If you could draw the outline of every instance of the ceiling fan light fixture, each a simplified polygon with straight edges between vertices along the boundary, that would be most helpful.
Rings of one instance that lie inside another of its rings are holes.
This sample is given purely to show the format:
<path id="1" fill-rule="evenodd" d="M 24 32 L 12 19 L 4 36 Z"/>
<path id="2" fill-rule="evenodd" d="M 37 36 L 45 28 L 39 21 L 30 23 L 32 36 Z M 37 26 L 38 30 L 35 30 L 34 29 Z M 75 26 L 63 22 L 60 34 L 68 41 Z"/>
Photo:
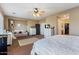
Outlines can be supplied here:
<path id="1" fill-rule="evenodd" d="M 35 16 L 37 15 L 33 13 L 33 16 Z"/>
<path id="2" fill-rule="evenodd" d="M 34 17 L 38 16 L 39 18 L 40 14 L 38 13 L 33 13 L 33 16 L 36 16 Z"/>
<path id="3" fill-rule="evenodd" d="M 34 12 L 36 13 L 40 12 L 38 10 L 38 8 L 34 8 Z"/>
<path id="4" fill-rule="evenodd" d="M 33 15 L 33 16 L 38 17 L 42 16 L 42 15 L 44 11 L 40 11 L 38 8 L 34 8 Z"/>

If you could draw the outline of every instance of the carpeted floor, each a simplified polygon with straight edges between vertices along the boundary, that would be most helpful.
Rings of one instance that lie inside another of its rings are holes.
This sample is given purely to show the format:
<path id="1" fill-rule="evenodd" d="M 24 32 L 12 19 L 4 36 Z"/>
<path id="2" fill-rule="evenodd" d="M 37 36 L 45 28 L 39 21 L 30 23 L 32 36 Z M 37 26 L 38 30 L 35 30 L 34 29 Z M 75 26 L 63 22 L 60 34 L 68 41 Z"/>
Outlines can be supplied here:
<path id="1" fill-rule="evenodd" d="M 21 46 L 19 45 L 18 40 L 22 40 L 17 38 L 17 39 L 13 40 L 13 42 L 11 46 L 8 46 L 8 55 L 30 55 L 31 49 L 32 49 L 33 43 L 27 44 L 27 45 Z M 43 38 L 44 36 L 41 35 L 36 35 L 36 36 L 29 36 L 28 38 L 25 38 L 25 39 L 29 39 L 29 38 L 37 38 L 40 39 Z M 24 39 L 24 38 L 23 39 Z"/>

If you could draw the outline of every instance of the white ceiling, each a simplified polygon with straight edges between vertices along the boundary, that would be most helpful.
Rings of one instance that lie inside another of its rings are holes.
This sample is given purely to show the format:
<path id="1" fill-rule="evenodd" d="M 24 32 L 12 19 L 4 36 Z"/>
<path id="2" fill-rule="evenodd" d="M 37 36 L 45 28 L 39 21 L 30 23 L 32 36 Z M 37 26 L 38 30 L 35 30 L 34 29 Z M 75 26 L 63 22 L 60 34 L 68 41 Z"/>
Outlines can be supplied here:
<path id="1" fill-rule="evenodd" d="M 79 6 L 79 4 L 75 3 L 74 4 L 72 3 L 1 3 L 0 6 L 2 9 L 4 14 L 8 16 L 12 16 L 17 17 L 30 19 L 41 19 L 50 15 L 53 14 L 63 11 L 68 9 L 73 8 L 77 6 Z M 44 11 L 45 11 L 44 15 L 40 17 L 37 17 L 35 18 L 32 14 L 34 8 L 39 8 Z M 14 11 L 16 14 L 13 14 Z"/>

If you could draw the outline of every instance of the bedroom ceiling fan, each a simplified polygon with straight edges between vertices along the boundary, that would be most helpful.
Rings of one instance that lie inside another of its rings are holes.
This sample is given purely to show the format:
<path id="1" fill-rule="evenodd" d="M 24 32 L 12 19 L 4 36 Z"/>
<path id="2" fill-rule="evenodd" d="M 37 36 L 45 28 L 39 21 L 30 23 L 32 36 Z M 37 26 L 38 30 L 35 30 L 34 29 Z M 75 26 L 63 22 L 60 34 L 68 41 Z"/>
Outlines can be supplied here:
<path id="1" fill-rule="evenodd" d="M 44 13 L 44 11 L 43 11 L 38 8 L 34 8 L 33 12 L 33 16 L 37 16 L 38 17 L 42 16 Z"/>

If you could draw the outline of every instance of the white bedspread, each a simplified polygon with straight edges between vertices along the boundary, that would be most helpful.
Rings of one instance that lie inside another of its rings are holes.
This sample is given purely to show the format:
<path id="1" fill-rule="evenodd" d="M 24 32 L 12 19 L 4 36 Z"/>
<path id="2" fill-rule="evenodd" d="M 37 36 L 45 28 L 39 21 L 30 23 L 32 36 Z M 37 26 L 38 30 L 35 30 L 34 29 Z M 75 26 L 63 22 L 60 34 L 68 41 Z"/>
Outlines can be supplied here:
<path id="1" fill-rule="evenodd" d="M 60 35 L 56 35 L 54 36 L 40 40 L 34 43 L 33 48 L 31 52 L 32 55 L 36 53 L 36 54 L 41 55 L 75 55 L 79 54 L 79 36 L 72 36 Z"/>

